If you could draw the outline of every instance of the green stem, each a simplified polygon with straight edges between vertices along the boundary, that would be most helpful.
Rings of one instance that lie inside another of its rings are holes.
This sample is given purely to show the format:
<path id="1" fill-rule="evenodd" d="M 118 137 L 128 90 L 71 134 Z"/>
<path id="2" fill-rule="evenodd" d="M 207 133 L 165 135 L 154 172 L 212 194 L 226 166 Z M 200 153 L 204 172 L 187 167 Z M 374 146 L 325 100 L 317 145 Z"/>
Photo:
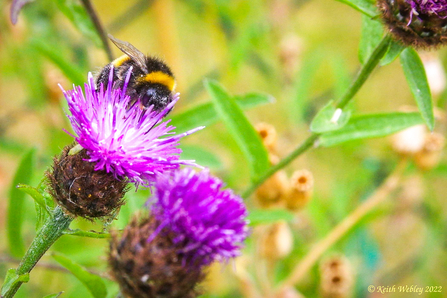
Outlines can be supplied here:
<path id="1" fill-rule="evenodd" d="M 266 180 L 277 171 L 281 169 L 287 165 L 297 157 L 312 147 L 320 135 L 315 133 L 310 136 L 298 147 L 290 154 L 279 162 L 279 163 L 275 165 L 270 168 L 247 189 L 242 195 L 243 198 L 247 198 L 249 196 Z"/>
<path id="2" fill-rule="evenodd" d="M 69 226 L 73 219 L 73 218 L 65 214 L 61 208 L 58 205 L 54 210 L 52 214 L 41 228 L 31 244 L 29 248 L 18 267 L 16 270 L 16 275 L 22 275 L 30 272 L 45 253 L 52 245 L 63 233 Z M 22 284 L 20 281 L 13 284 L 4 294 L 3 298 L 9 298 L 13 297 Z"/>
<path id="3" fill-rule="evenodd" d="M 90 0 L 81 0 L 82 3 L 94 25 L 96 30 L 100 37 L 103 47 L 106 52 L 108 58 L 111 62 L 113 59 L 113 55 L 110 46 L 108 38 L 104 28 Z"/>
<path id="4" fill-rule="evenodd" d="M 354 96 L 362 86 L 367 79 L 378 64 L 387 51 L 391 40 L 391 38 L 388 34 L 383 37 L 381 41 L 377 46 L 364 65 L 353 82 L 345 93 L 337 102 L 336 108 L 342 109 L 351 101 Z"/>
<path id="5" fill-rule="evenodd" d="M 370 75 L 385 54 L 389 46 L 391 39 L 390 35 L 385 35 L 379 44 L 375 49 L 361 69 L 353 82 L 345 93 L 337 102 L 336 108 L 343 109 L 352 99 Z M 265 173 L 252 183 L 252 185 L 243 192 L 242 197 L 245 198 L 249 197 L 258 187 L 277 171 L 283 168 L 314 145 L 318 139 L 320 135 L 319 133 L 313 133 L 298 147 L 291 153 L 277 164 L 268 169 Z"/>

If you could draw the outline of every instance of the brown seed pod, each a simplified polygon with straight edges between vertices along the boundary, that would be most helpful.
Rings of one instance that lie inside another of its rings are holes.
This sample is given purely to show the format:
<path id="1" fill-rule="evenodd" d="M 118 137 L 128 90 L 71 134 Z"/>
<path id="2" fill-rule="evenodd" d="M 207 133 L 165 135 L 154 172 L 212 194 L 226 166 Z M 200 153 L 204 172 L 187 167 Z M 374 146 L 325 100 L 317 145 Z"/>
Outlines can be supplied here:
<path id="1" fill-rule="evenodd" d="M 173 239 L 174 235 L 164 233 L 160 233 L 159 228 L 160 223 L 154 218 L 139 220 L 136 216 L 125 229 L 121 237 L 114 233 L 110 245 L 109 258 L 108 258 L 112 276 L 119 284 L 122 292 L 126 297 L 139 298 L 191 298 L 196 297 L 200 294 L 196 290 L 196 286 L 204 277 L 204 273 L 200 267 L 190 266 L 185 266 L 185 261 L 179 253 L 181 244 L 174 244 Z"/>
<path id="2" fill-rule="evenodd" d="M 416 7 L 412 10 L 412 4 L 417 5 L 416 2 L 404 0 L 378 0 L 377 5 L 382 14 L 382 19 L 395 39 L 407 46 L 411 46 L 417 48 L 435 48 L 447 42 L 447 18 L 443 18 L 445 15 L 438 15 L 432 11 Z M 433 0 L 428 0 L 424 2 L 436 2 Z"/>
<path id="3" fill-rule="evenodd" d="M 260 243 L 259 247 L 261 255 L 266 258 L 274 261 L 285 257 L 291 253 L 293 246 L 293 237 L 292 232 L 290 228 L 286 222 L 280 221 L 269 226 L 264 232 L 260 239 Z"/>
<path id="4" fill-rule="evenodd" d="M 312 174 L 310 171 L 303 169 L 294 172 L 290 180 L 290 190 L 286 198 L 286 208 L 292 211 L 297 211 L 301 209 L 308 203 L 311 198 L 313 190 L 314 183 L 314 179 Z"/>
<path id="5" fill-rule="evenodd" d="M 46 173 L 49 183 L 49 188 L 51 194 L 58 204 L 62 206 L 69 214 L 86 218 L 95 218 L 113 215 L 123 203 L 123 198 L 128 186 L 127 179 L 117 180 L 112 173 L 108 173 L 105 171 L 95 171 L 95 164 L 86 160 L 90 158 L 84 150 L 72 155 L 68 153 L 75 146 L 71 145 L 64 148 L 60 156 L 54 158 L 54 162 L 51 170 Z"/>
<path id="6" fill-rule="evenodd" d="M 352 289 L 354 281 L 353 271 L 349 262 L 345 257 L 341 256 L 334 256 L 323 261 L 320 266 L 320 273 L 321 279 L 320 284 L 322 295 L 322 297 L 329 298 L 342 298 L 351 297 L 352 293 Z"/>
<path id="7" fill-rule="evenodd" d="M 266 208 L 272 207 L 279 206 L 281 202 L 284 197 L 288 192 L 289 187 L 289 183 L 287 175 L 284 170 L 280 170 L 275 173 L 262 184 L 256 191 L 256 197 L 257 201 L 261 207 Z M 276 155 L 270 154 L 269 157 L 271 165 L 273 165 L 279 162 L 279 159 Z"/>
<path id="8" fill-rule="evenodd" d="M 264 145 L 270 153 L 275 153 L 276 151 L 277 137 L 277 133 L 275 128 L 273 125 L 263 122 L 259 122 L 261 123 L 256 124 L 255 128 L 258 133 L 259 134 Z"/>

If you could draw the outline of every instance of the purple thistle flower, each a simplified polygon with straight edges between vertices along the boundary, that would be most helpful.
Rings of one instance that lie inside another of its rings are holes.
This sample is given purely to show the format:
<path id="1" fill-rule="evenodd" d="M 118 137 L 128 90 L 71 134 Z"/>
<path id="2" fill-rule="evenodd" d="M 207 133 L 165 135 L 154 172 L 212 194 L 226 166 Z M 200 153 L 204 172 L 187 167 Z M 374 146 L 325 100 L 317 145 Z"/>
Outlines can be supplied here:
<path id="1" fill-rule="evenodd" d="M 23 6 L 30 2 L 34 1 L 32 0 L 13 0 L 11 5 L 10 12 L 10 17 L 11 21 L 14 25 L 16 24 L 18 20 L 18 16 Z"/>
<path id="2" fill-rule="evenodd" d="M 410 19 L 410 23 L 411 23 L 413 16 L 419 16 L 420 14 L 431 15 L 435 15 L 442 19 L 447 18 L 447 0 L 407 0 L 405 1 L 411 5 Z"/>
<path id="3" fill-rule="evenodd" d="M 191 169 L 186 168 L 175 172 L 171 175 L 161 175 L 157 178 L 153 201 L 151 208 L 153 216 L 160 222 L 159 227 L 147 241 L 152 241 L 157 234 L 165 232 L 172 233 L 174 243 L 183 247 L 179 253 L 184 255 L 187 260 L 194 264 L 207 265 L 214 261 L 225 261 L 240 254 L 241 246 L 248 234 L 248 230 L 246 217 L 247 211 L 241 198 L 233 193 L 230 189 L 221 190 L 224 185 L 222 181 L 215 177 L 211 176 L 207 170 L 197 173 Z"/>
<path id="4" fill-rule="evenodd" d="M 76 140 L 87 152 L 89 157 L 88 161 L 96 163 L 95 170 L 103 170 L 114 173 L 115 178 L 126 177 L 137 185 L 150 186 L 156 174 L 179 168 L 181 164 L 185 165 L 198 166 L 192 161 L 178 159 L 182 149 L 177 147 L 180 138 L 203 128 L 199 127 L 182 134 L 174 135 L 173 126 L 168 125 L 171 120 L 163 121 L 163 117 L 171 110 L 179 98 L 178 93 L 174 96 L 173 100 L 162 112 L 156 112 L 152 108 L 142 109 L 136 103 L 129 107 L 130 97 L 125 93 L 132 69 L 130 68 L 123 88 L 112 89 L 113 81 L 113 69 L 110 73 L 107 91 L 101 86 L 100 90 L 96 90 L 92 75 L 89 73 L 88 83 L 85 84 L 85 96 L 81 86 L 74 86 L 73 90 L 64 92 L 71 115 L 67 115 L 77 136 L 73 136 Z"/>

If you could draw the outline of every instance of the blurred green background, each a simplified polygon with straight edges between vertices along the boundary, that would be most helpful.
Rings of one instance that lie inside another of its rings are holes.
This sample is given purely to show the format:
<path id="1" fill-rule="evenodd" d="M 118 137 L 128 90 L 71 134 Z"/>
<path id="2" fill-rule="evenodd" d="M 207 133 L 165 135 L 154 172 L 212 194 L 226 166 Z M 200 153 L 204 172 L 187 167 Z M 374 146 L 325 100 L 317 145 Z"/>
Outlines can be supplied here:
<path id="1" fill-rule="evenodd" d="M 278 134 L 278 156 L 284 157 L 309 135 L 309 121 L 329 99 L 339 97 L 360 67 L 358 56 L 362 19 L 361 14 L 340 2 L 324 0 L 305 1 L 289 0 L 251 1 L 201 0 L 115 1 L 97 0 L 93 3 L 107 31 L 116 37 L 130 42 L 144 53 L 161 57 L 170 65 L 177 79 L 181 99 L 172 113 L 172 117 L 196 105 L 211 100 L 202 83 L 204 78 L 215 78 L 233 94 L 259 92 L 270 94 L 277 101 L 251 109 L 245 112 L 251 123 L 266 122 L 275 126 Z M 73 139 L 61 129 L 71 130 L 64 113 L 65 103 L 58 84 L 67 89 L 86 80 L 87 71 L 98 72 L 108 61 L 96 34 L 77 1 L 59 0 L 38 0 L 24 7 L 15 26 L 9 20 L 9 1 L 0 3 L 0 201 L 0 276 L 5 276 L 7 268 L 17 267 L 17 259 L 9 253 L 6 232 L 6 213 L 12 180 L 21 158 L 30 148 L 36 148 L 35 169 L 29 184 L 36 186 L 55 155 Z M 446 191 L 447 163 L 445 157 L 432 171 L 422 172 L 411 164 L 406 177 L 420 186 L 417 200 L 409 203 L 394 196 L 363 220 L 324 255 L 342 254 L 349 259 L 354 281 L 352 297 L 374 297 L 366 291 L 368 285 L 400 285 L 443 286 L 447 292 L 447 269 L 446 246 L 447 218 Z M 311 150 L 285 168 L 289 176 L 294 170 L 305 168 L 313 173 L 315 182 L 313 200 L 288 223 L 293 235 L 293 250 L 288 256 L 278 261 L 269 274 L 272 284 L 284 279 L 300 259 L 338 223 L 377 188 L 399 160 L 399 156 L 392 151 L 388 137 L 347 143 L 340 146 Z M 218 123 L 182 140 L 186 158 L 193 158 L 207 166 L 237 192 L 242 192 L 250 183 L 247 163 L 241 151 L 222 123 Z M 398 60 L 375 71 L 354 99 L 355 113 L 387 112 L 399 110 L 402 105 L 415 105 Z M 60 269 L 52 258 L 47 256 L 31 274 L 31 281 L 22 287 L 17 297 L 41 297 L 64 290 L 62 297 L 90 297 L 88 290 L 72 275 Z M 95 272 L 106 273 L 107 240 L 64 236 L 52 247 Z M 235 267 L 231 264 L 212 267 L 208 280 L 204 283 L 205 297 L 242 297 L 241 284 L 234 275 Z M 123 227 L 133 211 L 139 209 L 149 195 L 148 189 L 128 193 L 128 202 L 113 225 Z M 321 295 L 319 266 L 314 266 L 296 288 L 307 298 Z M 24 244 L 29 244 L 35 234 L 36 217 L 32 198 L 24 197 Z M 260 248 L 253 236 L 247 243 L 244 259 L 248 264 L 246 268 L 261 290 L 263 282 L 255 277 L 255 251 Z M 102 224 L 77 220 L 72 226 L 102 231 Z M 115 297 L 118 287 L 108 280 L 110 297 Z M 445 51 L 430 53 L 446 64 Z M 251 198 L 247 203 L 251 211 L 258 208 Z M 443 295 L 424 293 L 419 297 L 440 297 Z M 379 297 L 404 297 L 396 293 Z M 122 54 L 113 47 L 115 57 Z"/>

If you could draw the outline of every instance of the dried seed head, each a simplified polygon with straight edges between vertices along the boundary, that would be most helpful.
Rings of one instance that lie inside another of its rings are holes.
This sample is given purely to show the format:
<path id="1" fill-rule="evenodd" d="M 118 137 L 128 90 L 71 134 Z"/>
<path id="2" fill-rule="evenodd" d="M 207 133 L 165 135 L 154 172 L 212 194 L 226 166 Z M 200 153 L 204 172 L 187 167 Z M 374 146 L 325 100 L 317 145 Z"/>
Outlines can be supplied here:
<path id="1" fill-rule="evenodd" d="M 72 155 L 68 153 L 74 146 L 72 145 L 65 147 L 60 157 L 54 157 L 54 162 L 51 170 L 46 173 L 49 183 L 50 192 L 54 199 L 69 213 L 74 216 L 79 216 L 87 218 L 95 218 L 113 215 L 118 208 L 123 204 L 123 198 L 128 184 L 126 179 L 119 180 L 115 179 L 114 175 L 103 170 L 95 171 L 95 163 L 87 161 L 89 157 L 84 150 Z"/>
<path id="2" fill-rule="evenodd" d="M 289 210 L 293 211 L 297 211 L 301 209 L 308 203 L 311 198 L 313 190 L 314 184 L 314 179 L 312 174 L 310 171 L 303 169 L 294 172 L 291 178 L 290 183 L 290 190 L 286 198 L 286 206 Z"/>
<path id="3" fill-rule="evenodd" d="M 417 48 L 426 48 L 437 47 L 447 42 L 447 11 L 446 0 L 379 0 L 377 5 L 382 14 L 383 21 L 388 27 L 395 39 L 401 42 L 405 45 Z"/>
<path id="4" fill-rule="evenodd" d="M 343 298 L 351 296 L 352 288 L 354 283 L 354 279 L 352 270 L 351 266 L 349 262 L 345 257 L 341 256 L 335 256 L 330 258 L 323 261 L 320 266 L 320 271 L 321 279 L 320 284 L 321 288 L 322 296 L 326 298 Z"/>
<path id="5" fill-rule="evenodd" d="M 286 222 L 281 221 L 274 224 L 270 225 L 260 238 L 260 246 L 259 244 L 260 253 L 262 256 L 270 260 L 277 260 L 286 257 L 291 251 L 293 247 L 293 236 L 290 228 Z"/>
<path id="6" fill-rule="evenodd" d="M 425 139 L 427 132 L 426 126 L 421 124 L 422 125 L 416 125 L 403 130 L 393 135 L 391 139 L 392 149 L 393 147 L 394 151 L 402 155 L 413 155 L 420 151 L 424 147 Z"/>
<path id="7" fill-rule="evenodd" d="M 122 292 L 126 297 L 139 298 L 190 298 L 197 297 L 196 285 L 204 279 L 204 274 L 200 266 L 185 265 L 184 256 L 179 252 L 184 248 L 182 243 L 174 243 L 175 234 L 159 232 L 160 222 L 154 217 L 140 221 L 136 218 L 126 227 L 121 237 L 114 235 L 110 243 L 109 262 L 112 275 L 119 284 Z"/>
<path id="8" fill-rule="evenodd" d="M 277 206 L 279 205 L 288 192 L 289 187 L 289 183 L 287 175 L 284 170 L 280 170 L 275 173 L 260 186 L 256 191 L 256 197 L 257 201 L 261 207 L 266 208 Z M 272 165 L 276 164 L 280 160 L 276 155 L 270 154 L 269 158 Z"/>
<path id="9" fill-rule="evenodd" d="M 445 145 L 445 137 L 439 133 L 434 132 L 426 135 L 424 145 L 422 149 L 415 155 L 415 162 L 421 169 L 426 170 L 432 169 L 434 167 L 438 164 L 440 160 L 442 155 L 442 151 Z"/>
<path id="10" fill-rule="evenodd" d="M 255 128 L 260 136 L 264 145 L 270 153 L 274 153 L 276 150 L 277 137 L 277 133 L 275 127 L 272 125 L 267 123 L 261 122 L 255 126 Z"/>

